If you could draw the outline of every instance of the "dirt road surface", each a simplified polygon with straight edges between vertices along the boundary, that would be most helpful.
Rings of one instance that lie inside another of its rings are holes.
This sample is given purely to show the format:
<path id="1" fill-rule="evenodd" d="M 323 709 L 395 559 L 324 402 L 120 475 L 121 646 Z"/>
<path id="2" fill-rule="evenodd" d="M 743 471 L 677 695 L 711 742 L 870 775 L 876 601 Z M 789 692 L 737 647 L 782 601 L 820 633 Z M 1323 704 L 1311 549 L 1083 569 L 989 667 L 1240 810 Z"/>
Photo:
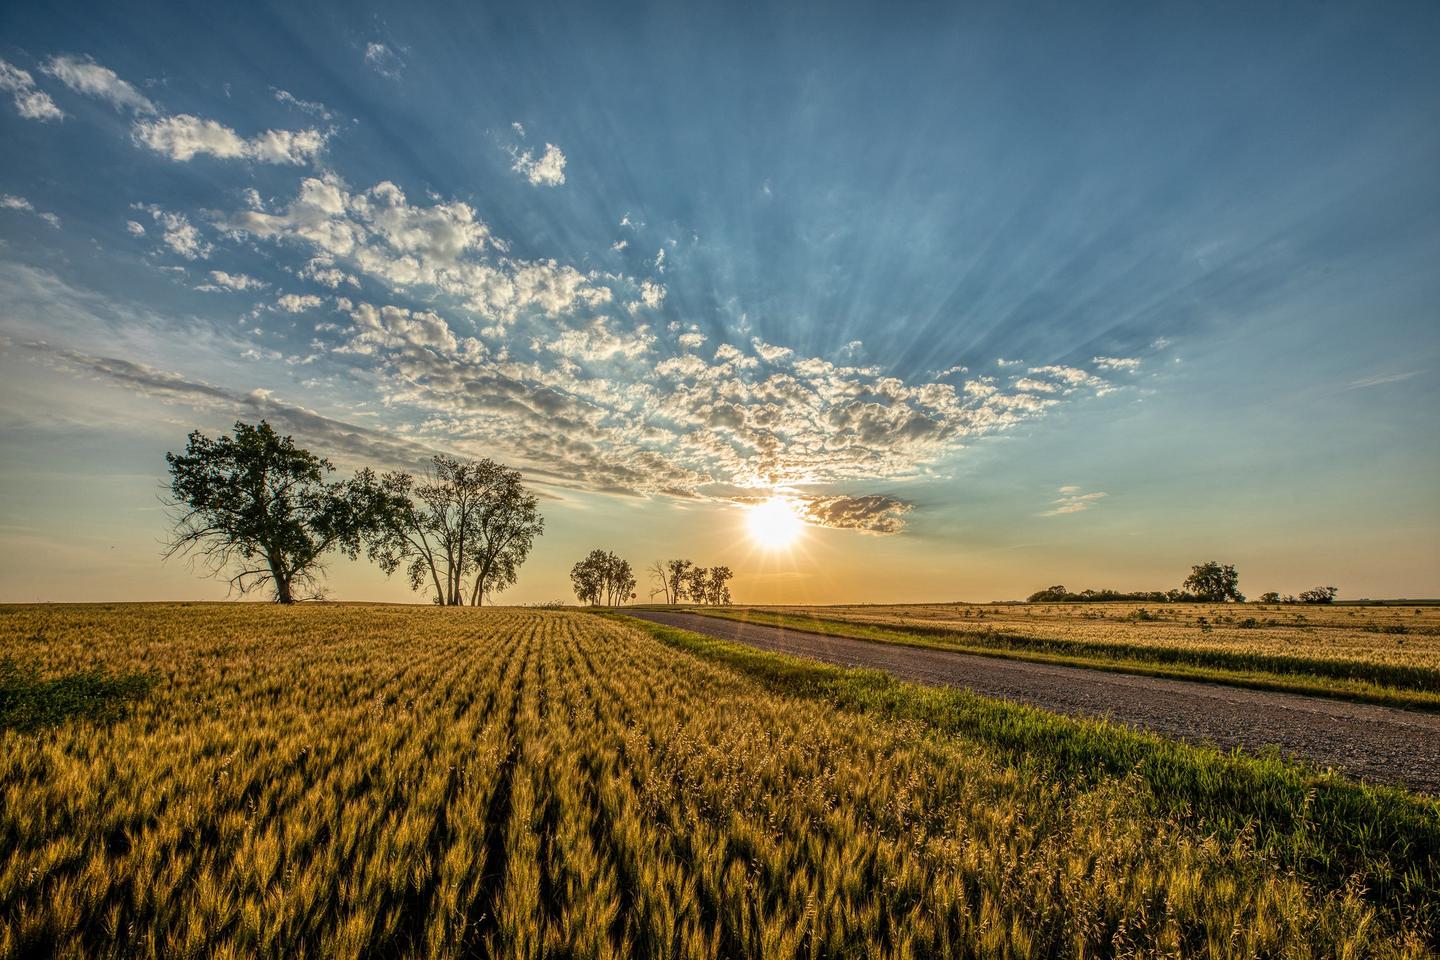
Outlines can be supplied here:
<path id="1" fill-rule="evenodd" d="M 671 611 L 634 611 L 628 615 L 771 651 L 849 667 L 880 669 L 904 680 L 954 686 L 1071 715 L 1101 717 L 1168 736 L 1251 750 L 1273 745 L 1288 755 L 1370 782 L 1391 784 L 1440 796 L 1440 714 L 1292 694 L 1030 662 L 818 634 Z"/>

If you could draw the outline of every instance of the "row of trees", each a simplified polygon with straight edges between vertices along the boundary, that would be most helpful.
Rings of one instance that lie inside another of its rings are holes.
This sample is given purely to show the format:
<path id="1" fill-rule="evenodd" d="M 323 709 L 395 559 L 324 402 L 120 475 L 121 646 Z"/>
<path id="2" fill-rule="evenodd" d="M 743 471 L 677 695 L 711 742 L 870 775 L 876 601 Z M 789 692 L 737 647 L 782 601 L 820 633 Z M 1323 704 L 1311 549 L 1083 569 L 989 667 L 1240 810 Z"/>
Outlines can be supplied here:
<path id="1" fill-rule="evenodd" d="M 434 604 L 477 605 L 514 582 L 544 524 L 536 498 L 524 487 L 519 472 L 489 459 L 466 461 L 437 455 L 421 478 L 395 471 L 379 475 L 366 468 L 347 481 L 328 480 L 335 467 L 262 422 L 256 426 L 237 421 L 232 435 L 212 439 L 196 431 L 190 434 L 185 452 L 165 455 L 171 477 L 169 502 L 175 526 L 165 556 L 189 555 L 242 594 L 269 585 L 280 604 L 319 596 L 324 557 L 334 551 L 355 560 L 363 553 L 389 574 L 403 567 L 412 590 L 430 590 Z"/>
<path id="2" fill-rule="evenodd" d="M 1194 566 L 1180 588 L 1167 591 L 1125 592 L 1107 589 L 1070 592 L 1062 585 L 1055 585 L 1034 593 L 1027 600 L 1032 603 L 1080 602 L 1205 602 L 1210 603 L 1245 602 L 1245 596 L 1238 591 L 1238 573 L 1235 566 L 1211 561 Z M 1298 597 L 1290 596 L 1283 598 L 1273 592 L 1264 594 L 1258 599 L 1263 603 L 1292 603 L 1327 604 L 1333 601 L 1338 592 L 1336 586 L 1314 588 L 1303 592 Z"/>
<path id="3" fill-rule="evenodd" d="M 1259 598 L 1259 602 L 1275 604 L 1329 604 L 1333 603 L 1338 592 L 1338 588 L 1334 586 L 1321 586 L 1302 591 L 1298 596 L 1292 595 L 1282 596 L 1276 592 L 1269 592 L 1262 594 Z"/>
<path id="4" fill-rule="evenodd" d="M 658 594 L 663 595 L 665 603 L 672 604 L 689 601 L 697 604 L 726 605 L 731 604 L 731 596 L 728 584 L 734 575 L 729 567 L 721 565 L 708 568 L 698 566 L 688 559 L 674 559 L 666 561 L 655 560 L 648 571 L 654 588 L 651 592 L 652 599 Z"/>
<path id="5" fill-rule="evenodd" d="M 580 602 L 595 605 L 615 606 L 636 598 L 634 591 L 637 582 L 629 563 L 613 553 L 596 548 L 584 559 L 572 566 L 570 576 L 575 593 Z"/>

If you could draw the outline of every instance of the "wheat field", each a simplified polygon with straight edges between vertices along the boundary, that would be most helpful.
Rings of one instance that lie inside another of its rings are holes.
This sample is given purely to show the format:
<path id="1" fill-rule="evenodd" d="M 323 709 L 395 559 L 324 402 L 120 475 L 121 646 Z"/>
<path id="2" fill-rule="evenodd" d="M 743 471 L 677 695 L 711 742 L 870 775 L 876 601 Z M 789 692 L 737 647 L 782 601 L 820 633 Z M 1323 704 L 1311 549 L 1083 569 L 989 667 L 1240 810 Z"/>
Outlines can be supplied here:
<path id="1" fill-rule="evenodd" d="M 151 675 L 150 690 L 117 715 L 0 732 L 0 955 L 152 957 L 648 957 L 1425 956 L 1431 948 L 1399 914 L 1379 911 L 1359 881 L 1326 883 L 1298 875 L 1243 833 L 1225 837 L 1201 823 L 1157 813 L 1143 777 L 1058 778 L 967 738 L 939 734 L 925 724 L 844 709 L 822 698 L 787 694 L 620 622 L 578 612 L 502 609 L 225 605 L 0 607 L 0 641 L 8 657 L 47 678 L 79 671 Z"/>

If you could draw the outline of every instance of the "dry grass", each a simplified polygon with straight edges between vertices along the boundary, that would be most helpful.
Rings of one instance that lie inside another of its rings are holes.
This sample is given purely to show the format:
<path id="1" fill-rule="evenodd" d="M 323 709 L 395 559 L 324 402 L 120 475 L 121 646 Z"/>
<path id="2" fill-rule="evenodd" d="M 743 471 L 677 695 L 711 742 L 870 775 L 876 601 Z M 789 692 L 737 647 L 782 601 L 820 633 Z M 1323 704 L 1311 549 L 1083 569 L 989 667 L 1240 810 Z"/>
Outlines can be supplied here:
<path id="1" fill-rule="evenodd" d="M 1357 884 L 1305 882 L 1242 836 L 1223 840 L 1181 818 L 1157 815 L 1144 778 L 1107 776 L 1068 781 L 1011 761 L 977 740 L 784 692 L 658 641 L 648 632 L 583 614 L 532 610 L 147 605 L 0 608 L 0 644 L 41 675 L 158 673 L 149 695 L 109 722 L 71 720 L 35 733 L 0 732 L 0 956 L 892 956 L 1425 956 L 1424 943 L 1376 911 Z"/>

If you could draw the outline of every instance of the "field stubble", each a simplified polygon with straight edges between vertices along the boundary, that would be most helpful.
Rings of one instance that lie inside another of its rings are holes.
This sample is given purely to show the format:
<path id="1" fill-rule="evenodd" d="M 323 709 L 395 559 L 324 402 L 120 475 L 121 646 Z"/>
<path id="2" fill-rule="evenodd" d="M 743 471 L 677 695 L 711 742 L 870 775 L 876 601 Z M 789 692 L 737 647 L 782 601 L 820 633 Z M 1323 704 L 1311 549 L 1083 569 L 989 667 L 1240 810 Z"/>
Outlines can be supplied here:
<path id="1" fill-rule="evenodd" d="M 1360 882 L 1319 884 L 1291 872 L 1242 834 L 1227 839 L 1156 811 L 1143 778 L 1112 776 L 1065 780 L 927 724 L 840 708 L 820 698 L 788 695 L 619 623 L 566 612 L 196 605 L 3 609 L 0 636 L 11 655 L 51 676 L 76 671 L 158 671 L 151 694 L 116 721 L 0 733 L 0 954 L 12 956 L 734 956 L 1427 955 L 1425 942 L 1368 901 Z"/>

